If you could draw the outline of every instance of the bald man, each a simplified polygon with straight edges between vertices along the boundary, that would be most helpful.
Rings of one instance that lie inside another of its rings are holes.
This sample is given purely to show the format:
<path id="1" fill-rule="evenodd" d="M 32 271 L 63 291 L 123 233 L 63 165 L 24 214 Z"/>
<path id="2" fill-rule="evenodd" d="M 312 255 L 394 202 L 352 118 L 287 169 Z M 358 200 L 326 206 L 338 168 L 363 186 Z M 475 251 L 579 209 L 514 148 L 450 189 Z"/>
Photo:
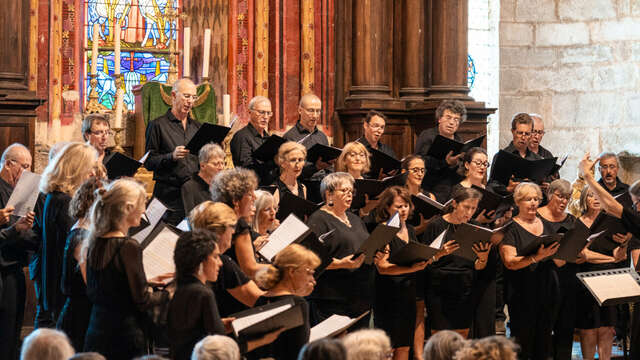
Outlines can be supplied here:
<path id="1" fill-rule="evenodd" d="M 11 238 L 0 246 L 0 354 L 7 359 L 15 359 L 17 355 L 19 337 L 23 319 L 26 294 L 25 276 L 21 268 L 27 264 L 29 252 L 35 250 L 37 245 L 31 241 L 23 240 L 17 233 L 13 233 Z M 0 160 L 0 228 L 4 230 L 14 223 L 10 217 L 13 207 L 7 209 L 6 205 L 17 182 L 24 170 L 31 171 L 32 157 L 28 149 L 23 144 L 15 143 L 5 149 Z M 31 214 L 31 222 L 33 218 Z"/>
<path id="2" fill-rule="evenodd" d="M 310 93 L 301 97 L 299 104 L 298 111 L 300 116 L 298 122 L 282 136 L 287 140 L 297 142 L 303 140 L 302 143 L 308 150 L 316 144 L 329 145 L 328 138 L 317 126 L 321 116 L 322 108 L 321 99 L 314 94 Z M 306 162 L 302 172 L 302 178 L 307 179 L 312 178 L 314 174 L 329 167 L 330 163 L 322 161 L 321 157 L 314 163 Z M 317 177 L 323 177 L 318 174 Z"/>
<path id="3" fill-rule="evenodd" d="M 154 187 L 153 196 L 165 204 L 169 209 L 167 216 L 165 220 L 174 225 L 180 222 L 185 216 L 182 202 L 181 191 L 182 184 L 188 180 L 192 174 L 197 172 L 199 168 L 198 157 L 190 153 L 185 147 L 188 142 L 195 134 L 201 126 L 199 122 L 191 118 L 189 114 L 197 97 L 195 84 L 189 79 L 180 79 L 174 83 L 171 94 L 172 106 L 165 114 L 152 121 L 147 125 L 146 134 L 146 151 L 149 151 L 149 155 L 144 165 L 149 170 L 154 172 L 153 178 L 156 182 Z"/>

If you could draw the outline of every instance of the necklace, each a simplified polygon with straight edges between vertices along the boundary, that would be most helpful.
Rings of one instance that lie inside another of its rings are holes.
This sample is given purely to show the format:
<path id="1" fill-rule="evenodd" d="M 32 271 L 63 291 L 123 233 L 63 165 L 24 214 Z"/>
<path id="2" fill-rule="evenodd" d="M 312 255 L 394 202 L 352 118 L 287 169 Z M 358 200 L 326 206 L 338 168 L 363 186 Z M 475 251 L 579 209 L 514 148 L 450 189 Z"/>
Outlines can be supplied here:
<path id="1" fill-rule="evenodd" d="M 348 218 L 345 213 L 344 218 L 343 218 L 339 216 L 331 209 L 325 206 L 324 208 L 323 206 L 323 210 L 327 212 L 336 218 L 349 227 L 352 227 Z"/>

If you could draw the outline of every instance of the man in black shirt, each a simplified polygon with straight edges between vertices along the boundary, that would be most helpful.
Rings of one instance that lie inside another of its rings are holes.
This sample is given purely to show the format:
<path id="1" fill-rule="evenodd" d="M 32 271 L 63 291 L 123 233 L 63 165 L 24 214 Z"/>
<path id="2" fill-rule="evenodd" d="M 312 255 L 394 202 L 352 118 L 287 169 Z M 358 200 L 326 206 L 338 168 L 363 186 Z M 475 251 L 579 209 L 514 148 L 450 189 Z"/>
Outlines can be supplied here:
<path id="1" fill-rule="evenodd" d="M 415 150 L 416 155 L 420 156 L 424 159 L 426 171 L 422 186 L 429 190 L 435 195 L 437 200 L 442 203 L 446 202 L 450 196 L 451 188 L 463 179 L 457 172 L 457 167 L 464 153 L 456 154 L 448 153 L 445 159 L 440 159 L 427 155 L 437 135 L 461 142 L 462 138 L 457 133 L 459 126 L 466 119 L 466 108 L 462 102 L 455 100 L 445 100 L 437 108 L 435 114 L 438 126 L 422 131 L 417 140 Z"/>
<path id="2" fill-rule="evenodd" d="M 387 119 L 385 115 L 380 112 L 371 109 L 367 114 L 363 123 L 363 136 L 362 136 L 356 140 L 363 144 L 367 150 L 371 153 L 373 149 L 377 150 L 396 159 L 396 155 L 393 149 L 380 141 L 385 129 Z M 364 177 L 377 179 L 381 175 L 373 173 L 374 169 Z"/>
<path id="3" fill-rule="evenodd" d="M 266 162 L 257 159 L 253 156 L 253 152 L 261 146 L 267 139 L 270 136 L 267 130 L 269 121 L 273 114 L 270 100 L 262 96 L 256 96 L 249 102 L 248 107 L 250 116 L 248 124 L 243 128 L 234 134 L 230 143 L 231 152 L 234 166 L 241 167 L 255 171 L 259 178 L 259 186 L 270 185 L 275 178 L 276 165 L 272 159 Z"/>
<path id="4" fill-rule="evenodd" d="M 202 125 L 190 117 L 189 113 L 197 98 L 196 87 L 190 79 L 180 79 L 173 84 L 172 95 L 172 107 L 163 115 L 149 123 L 146 130 L 146 151 L 149 151 L 149 155 L 144 165 L 149 170 L 155 172 L 153 177 L 156 182 L 152 195 L 165 204 L 169 208 L 166 221 L 174 225 L 181 221 L 184 217 L 184 210 L 181 198 L 181 185 L 187 181 L 192 174 L 198 171 L 198 158 L 187 150 L 185 146 Z"/>
<path id="5" fill-rule="evenodd" d="M 25 279 L 22 267 L 26 265 L 29 251 L 35 250 L 32 243 L 15 238 L 11 243 L 1 245 L 0 250 L 0 353 L 5 359 L 16 359 L 18 354 L 18 343 L 23 320 L 26 295 Z M 24 170 L 30 171 L 32 158 L 28 149 L 21 144 L 15 143 L 5 149 L 0 160 L 0 228 L 5 228 L 13 224 L 10 218 L 13 208 L 6 208 L 7 203 L 20 176 Z"/>
<path id="6" fill-rule="evenodd" d="M 545 132 L 544 123 L 541 116 L 537 114 L 529 114 L 529 115 L 533 121 L 533 130 L 532 130 L 528 145 L 529 150 L 534 153 L 545 159 L 553 158 L 554 157 L 552 153 L 541 145 L 540 144 L 544 136 Z"/>
<path id="7" fill-rule="evenodd" d="M 322 131 L 317 128 L 317 124 L 320 118 L 321 112 L 321 100 L 315 95 L 310 93 L 303 96 L 300 101 L 298 111 L 300 115 L 299 121 L 282 136 L 289 141 L 301 142 L 308 150 L 316 144 L 329 145 L 328 138 Z M 328 168 L 331 164 L 323 161 L 320 157 L 315 163 L 306 162 L 302 172 L 302 179 L 308 179 L 320 171 Z M 324 172 L 320 177 L 324 177 Z"/>
<path id="8" fill-rule="evenodd" d="M 210 184 L 217 173 L 224 169 L 225 161 L 225 152 L 218 144 L 209 143 L 201 148 L 198 156 L 200 168 L 199 172 L 195 174 L 186 182 L 182 186 L 181 190 L 182 200 L 184 207 L 185 215 L 189 215 L 190 211 L 196 206 L 205 201 L 211 199 L 211 195 L 209 189 Z"/>
<path id="9" fill-rule="evenodd" d="M 618 178 L 619 164 L 617 156 L 614 153 L 606 152 L 600 155 L 599 166 L 599 171 L 602 178 L 597 182 L 611 194 L 614 196 L 620 195 L 624 192 L 628 191 L 629 185 L 623 182 Z"/>
<path id="10" fill-rule="evenodd" d="M 83 119 L 82 126 L 82 133 L 83 139 L 97 150 L 98 154 L 98 160 L 103 162 L 110 152 L 107 149 L 107 143 L 111 133 L 109 121 L 103 114 L 90 114 Z"/>

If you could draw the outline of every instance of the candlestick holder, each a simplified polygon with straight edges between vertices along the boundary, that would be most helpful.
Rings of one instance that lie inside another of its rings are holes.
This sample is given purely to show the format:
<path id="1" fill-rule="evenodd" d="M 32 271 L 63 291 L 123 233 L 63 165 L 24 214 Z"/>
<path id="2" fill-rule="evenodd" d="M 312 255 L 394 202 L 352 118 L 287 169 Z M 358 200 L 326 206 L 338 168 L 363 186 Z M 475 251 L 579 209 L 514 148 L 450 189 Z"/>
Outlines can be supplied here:
<path id="1" fill-rule="evenodd" d="M 108 109 L 103 105 L 98 102 L 99 96 L 97 90 L 97 86 L 98 82 L 97 78 L 97 74 L 90 74 L 90 85 L 91 89 L 89 95 L 89 100 L 85 107 L 85 113 L 90 114 L 98 113 L 106 111 Z"/>
<path id="2" fill-rule="evenodd" d="M 204 84 L 209 83 L 209 77 L 204 77 L 201 79 L 201 83 Z"/>
<path id="3" fill-rule="evenodd" d="M 118 152 L 122 154 L 126 153 L 125 152 L 122 146 L 123 142 L 122 135 L 122 133 L 124 129 L 123 127 L 115 127 L 110 130 L 114 131 L 114 139 L 115 145 L 113 149 L 114 152 Z"/>

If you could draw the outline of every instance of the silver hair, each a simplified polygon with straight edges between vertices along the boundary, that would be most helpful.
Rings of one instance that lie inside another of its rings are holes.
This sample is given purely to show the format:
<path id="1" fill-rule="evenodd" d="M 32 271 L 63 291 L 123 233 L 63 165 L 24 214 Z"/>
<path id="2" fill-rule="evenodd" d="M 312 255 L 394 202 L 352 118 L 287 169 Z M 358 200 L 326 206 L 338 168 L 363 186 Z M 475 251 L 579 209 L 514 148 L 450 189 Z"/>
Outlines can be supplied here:
<path id="1" fill-rule="evenodd" d="M 239 348 L 235 341 L 227 336 L 217 335 L 211 335 L 205 337 L 195 345 L 191 356 L 191 360 L 240 360 L 240 353 Z"/>
<path id="2" fill-rule="evenodd" d="M 0 159 L 0 167 L 4 167 L 6 159 L 7 160 L 15 160 L 18 151 L 23 150 L 24 150 L 30 153 L 28 148 L 22 144 L 20 143 L 11 143 L 4 151 Z"/>
<path id="3" fill-rule="evenodd" d="M 212 143 L 208 143 L 201 148 L 198 155 L 199 159 L 199 163 L 205 163 L 209 162 L 212 158 L 220 158 L 224 159 L 226 155 L 224 151 L 218 144 Z"/>
<path id="4" fill-rule="evenodd" d="M 66 360 L 75 354 L 75 352 L 67 336 L 64 332 L 58 330 L 45 328 L 39 328 L 27 336 L 23 342 L 20 355 L 20 360 L 40 360 L 44 359 L 51 360 Z"/>
<path id="5" fill-rule="evenodd" d="M 532 118 L 536 118 L 542 121 L 543 121 L 543 117 L 539 114 L 535 113 L 531 113 L 528 115 Z"/>
<path id="6" fill-rule="evenodd" d="M 348 334 L 344 337 L 343 342 L 347 351 L 347 358 L 350 360 L 382 360 L 387 358 L 387 354 L 391 351 L 391 345 L 389 337 L 387 336 L 385 332 L 379 329 L 361 329 Z"/>
<path id="7" fill-rule="evenodd" d="M 267 102 L 270 104 L 271 104 L 270 100 L 266 97 L 262 96 L 255 96 L 250 100 L 248 104 L 248 108 L 249 110 L 253 110 L 256 105 L 263 102 Z"/>
<path id="8" fill-rule="evenodd" d="M 326 196 L 326 191 L 333 192 L 338 189 L 338 187 L 345 183 L 349 183 L 352 187 L 355 182 L 353 176 L 348 173 L 344 172 L 336 172 L 325 176 L 321 182 L 320 187 L 321 195 L 324 201 Z"/>
<path id="9" fill-rule="evenodd" d="M 314 100 L 316 99 L 320 101 L 322 100 L 316 95 L 312 93 L 307 93 L 300 98 L 299 105 L 301 107 L 303 107 L 303 103 L 304 104 L 308 101 Z"/>
<path id="10" fill-rule="evenodd" d="M 258 232 L 259 224 L 259 215 L 262 210 L 267 207 L 268 203 L 275 205 L 275 199 L 273 195 L 269 191 L 261 190 L 256 190 L 255 192 L 256 200 L 254 201 L 255 209 L 255 213 L 254 218 L 251 225 L 254 231 Z"/>
<path id="11" fill-rule="evenodd" d="M 600 161 L 604 159 L 613 158 L 615 158 L 617 166 L 619 167 L 620 166 L 620 162 L 618 157 L 615 153 L 611 152 L 604 152 L 599 155 L 599 157 Z"/>
<path id="12" fill-rule="evenodd" d="M 561 195 L 566 196 L 570 196 L 572 192 L 571 185 L 569 181 L 562 179 L 556 179 L 550 183 L 548 188 L 547 191 L 547 198 L 551 198 L 556 191 L 559 191 Z"/>
<path id="13" fill-rule="evenodd" d="M 83 118 L 81 127 L 82 135 L 84 140 L 87 141 L 87 136 L 91 131 L 92 126 L 95 122 L 106 124 L 110 129 L 109 115 L 105 114 L 90 114 Z"/>
<path id="14" fill-rule="evenodd" d="M 195 85 L 191 79 L 187 78 L 181 78 L 173 83 L 172 88 L 172 93 L 175 92 L 180 92 L 180 89 L 181 85 L 187 83 L 195 86 Z"/>

